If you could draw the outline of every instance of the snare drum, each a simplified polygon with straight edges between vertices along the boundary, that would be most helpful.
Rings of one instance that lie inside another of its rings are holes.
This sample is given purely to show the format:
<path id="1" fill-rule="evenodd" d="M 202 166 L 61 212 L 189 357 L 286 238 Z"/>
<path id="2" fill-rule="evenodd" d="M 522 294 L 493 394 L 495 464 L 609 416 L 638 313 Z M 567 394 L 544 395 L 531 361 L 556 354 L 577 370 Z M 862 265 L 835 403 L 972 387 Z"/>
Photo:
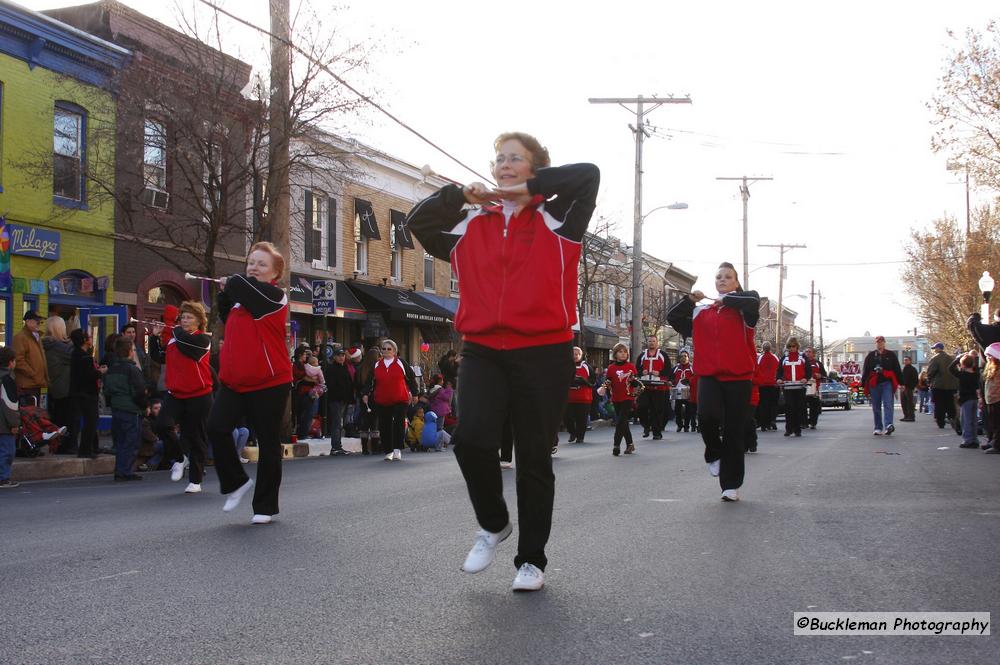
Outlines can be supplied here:
<path id="1" fill-rule="evenodd" d="M 814 381 L 810 381 L 806 384 L 805 391 L 805 396 L 817 396 L 817 387 Z"/>
<path id="2" fill-rule="evenodd" d="M 688 400 L 690 397 L 690 386 L 686 385 L 680 385 L 671 389 L 670 399 L 674 401 L 679 400 Z"/>

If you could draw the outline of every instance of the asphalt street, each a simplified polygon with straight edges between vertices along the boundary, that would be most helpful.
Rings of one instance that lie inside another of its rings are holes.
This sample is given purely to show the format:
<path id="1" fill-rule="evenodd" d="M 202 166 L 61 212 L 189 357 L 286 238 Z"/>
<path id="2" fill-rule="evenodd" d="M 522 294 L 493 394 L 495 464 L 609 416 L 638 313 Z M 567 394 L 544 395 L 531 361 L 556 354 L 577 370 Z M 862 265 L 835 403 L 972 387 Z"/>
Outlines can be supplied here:
<path id="1" fill-rule="evenodd" d="M 596 428 L 582 445 L 562 445 L 556 461 L 557 495 L 545 588 L 537 593 L 513 594 L 515 538 L 501 545 L 495 566 L 475 576 L 458 570 L 477 527 L 452 452 L 409 454 L 394 464 L 377 457 L 316 458 L 285 463 L 280 515 L 272 526 L 251 526 L 249 501 L 226 515 L 212 470 L 200 495 L 182 495 L 185 483 L 171 483 L 166 472 L 148 474 L 142 483 L 113 484 L 108 477 L 28 483 L 0 495 L 0 587 L 4 604 L 0 664 L 108 664 L 551 663 L 915 663 L 1000 663 L 999 631 L 988 637 L 794 637 L 793 611 L 987 611 L 1000 618 L 1000 457 L 957 448 L 960 439 L 922 414 L 917 423 L 899 423 L 895 436 L 873 438 L 870 410 L 825 411 L 818 429 L 798 439 L 767 432 L 749 463 L 741 503 L 720 503 L 718 482 L 706 472 L 699 435 L 669 432 L 663 441 L 638 440 L 637 456 L 612 458 L 609 427 Z M 505 472 L 509 505 L 513 503 L 513 472 Z"/>

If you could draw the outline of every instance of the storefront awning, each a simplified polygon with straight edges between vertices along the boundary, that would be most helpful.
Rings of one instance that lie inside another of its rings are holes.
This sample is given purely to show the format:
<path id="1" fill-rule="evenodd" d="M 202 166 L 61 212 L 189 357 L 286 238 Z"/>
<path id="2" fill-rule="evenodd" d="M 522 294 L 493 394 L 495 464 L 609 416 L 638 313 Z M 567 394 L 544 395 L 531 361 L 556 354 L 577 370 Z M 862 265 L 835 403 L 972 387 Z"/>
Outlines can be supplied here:
<path id="1" fill-rule="evenodd" d="M 419 324 L 423 323 L 440 324 L 447 323 L 452 316 L 448 310 L 412 291 L 374 285 L 351 281 L 347 285 L 356 295 L 366 310 L 384 312 L 389 322 Z"/>
<path id="2" fill-rule="evenodd" d="M 584 345 L 591 348 L 608 349 L 612 348 L 618 343 L 619 338 L 617 333 L 606 328 L 597 326 L 587 325 L 584 332 Z"/>
<path id="3" fill-rule="evenodd" d="M 425 298 L 433 302 L 447 310 L 452 314 L 450 318 L 454 319 L 454 316 L 457 312 L 459 304 L 459 298 L 439 296 L 437 294 L 429 293 L 421 293 L 421 297 Z"/>

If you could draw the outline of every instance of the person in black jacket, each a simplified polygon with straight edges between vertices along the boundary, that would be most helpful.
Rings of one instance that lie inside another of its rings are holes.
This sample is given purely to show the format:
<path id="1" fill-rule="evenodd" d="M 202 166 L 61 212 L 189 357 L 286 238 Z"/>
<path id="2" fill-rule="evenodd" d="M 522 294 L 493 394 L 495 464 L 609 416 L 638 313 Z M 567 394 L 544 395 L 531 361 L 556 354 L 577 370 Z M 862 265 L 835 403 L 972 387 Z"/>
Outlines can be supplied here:
<path id="1" fill-rule="evenodd" d="M 898 359 L 894 352 L 885 349 L 885 337 L 880 335 L 875 338 L 876 349 L 867 354 L 864 362 L 861 381 L 871 398 L 875 427 L 872 435 L 891 435 L 895 430 L 893 423 L 894 396 L 902 374 Z"/>
<path id="2" fill-rule="evenodd" d="M 342 347 L 335 347 L 331 361 L 324 369 L 324 376 L 327 388 L 327 408 L 328 428 L 331 440 L 331 456 L 338 456 L 347 454 L 342 445 L 343 424 L 345 419 L 345 414 L 354 406 L 355 392 L 351 375 L 346 363 L 346 350 Z"/>
<path id="3" fill-rule="evenodd" d="M 901 421 L 906 422 L 915 422 L 915 411 L 914 392 L 919 381 L 919 375 L 909 356 L 904 356 L 903 360 L 902 375 L 902 384 L 900 390 L 900 397 L 903 414 Z"/>
<path id="4" fill-rule="evenodd" d="M 90 335 L 82 329 L 74 329 L 69 336 L 74 347 L 71 358 L 70 377 L 70 401 L 69 446 L 78 450 L 78 457 L 89 458 L 96 458 L 98 451 L 97 429 L 99 384 L 102 377 L 108 370 L 106 365 L 97 366 L 93 356 L 93 341 Z"/>

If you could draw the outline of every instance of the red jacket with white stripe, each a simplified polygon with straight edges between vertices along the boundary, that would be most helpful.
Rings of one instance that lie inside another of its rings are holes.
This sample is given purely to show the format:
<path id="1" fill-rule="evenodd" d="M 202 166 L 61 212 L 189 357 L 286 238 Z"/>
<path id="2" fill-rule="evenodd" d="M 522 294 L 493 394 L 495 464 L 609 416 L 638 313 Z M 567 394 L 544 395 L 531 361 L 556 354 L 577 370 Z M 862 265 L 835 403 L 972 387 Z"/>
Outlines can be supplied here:
<path id="1" fill-rule="evenodd" d="M 763 386 L 772 386 L 776 385 L 776 376 L 779 363 L 778 357 L 770 351 L 761 353 L 758 357 L 757 361 L 759 368 L 759 380 L 758 385 Z"/>
<path id="2" fill-rule="evenodd" d="M 186 399 L 203 396 L 212 392 L 213 382 L 212 370 L 209 363 L 210 355 L 210 338 L 199 330 L 188 334 L 179 325 L 166 330 L 160 337 L 150 336 L 150 356 L 159 363 L 164 364 L 165 372 L 165 386 L 171 395 L 180 399 Z M 162 339 L 166 339 L 166 349 L 161 348 Z"/>
<path id="3" fill-rule="evenodd" d="M 784 381 L 784 389 L 804 389 L 806 384 L 799 381 L 812 378 L 812 368 L 810 362 L 804 355 L 797 352 L 790 352 L 780 361 L 780 365 L 776 373 L 776 378 Z"/>
<path id="4" fill-rule="evenodd" d="M 228 278 L 225 289 L 217 295 L 220 315 L 225 324 L 224 341 L 220 355 L 219 380 L 233 391 L 243 393 L 261 390 L 284 384 L 292 384 L 291 360 L 285 341 L 285 327 L 288 316 L 288 303 L 286 293 L 274 284 L 261 282 L 251 277 L 237 274 Z"/>
<path id="5" fill-rule="evenodd" d="M 593 385 L 593 380 L 590 369 L 584 360 L 576 366 L 574 379 L 569 390 L 568 402 L 578 404 L 591 404 L 593 397 L 592 387 Z"/>
<path id="6" fill-rule="evenodd" d="M 696 307 L 690 298 L 684 297 L 671 307 L 667 315 L 668 323 L 684 338 L 693 337 L 695 352 L 693 365 L 696 376 L 712 376 L 721 381 L 751 380 L 756 368 L 756 348 L 754 342 L 754 328 L 759 317 L 759 297 L 756 291 L 734 291 L 723 296 L 720 302 Z"/>
<path id="7" fill-rule="evenodd" d="M 651 390 L 663 392 L 669 390 L 668 384 L 670 380 L 670 367 L 665 356 L 661 350 L 651 353 L 649 349 L 645 349 L 640 355 L 638 359 L 639 363 L 638 366 L 640 377 L 644 379 L 649 378 L 654 378 L 665 382 L 660 386 L 647 386 L 646 390 Z"/>
<path id="8" fill-rule="evenodd" d="M 526 183 L 533 200 L 517 214 L 512 203 L 468 209 L 462 188 L 450 184 L 416 205 L 404 221 L 429 254 L 450 262 L 458 281 L 461 295 L 454 326 L 469 341 L 500 350 L 554 344 L 571 340 L 577 317 L 577 270 L 583 237 L 594 210 L 599 183 L 599 170 L 589 163 L 539 169 Z"/>

